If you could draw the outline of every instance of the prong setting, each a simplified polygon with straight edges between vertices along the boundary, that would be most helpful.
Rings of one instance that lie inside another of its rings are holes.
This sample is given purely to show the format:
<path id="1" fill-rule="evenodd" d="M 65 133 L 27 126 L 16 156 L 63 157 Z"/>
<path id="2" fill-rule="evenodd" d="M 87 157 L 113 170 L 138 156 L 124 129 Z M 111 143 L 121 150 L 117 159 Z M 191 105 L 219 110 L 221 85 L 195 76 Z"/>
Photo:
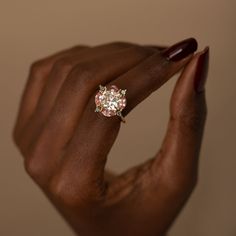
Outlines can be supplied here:
<path id="1" fill-rule="evenodd" d="M 101 112 L 101 108 L 97 106 L 95 109 L 95 112 Z"/>
<path id="2" fill-rule="evenodd" d="M 127 89 L 123 89 L 125 90 L 120 90 L 120 92 L 124 97 L 126 95 Z"/>
<path id="3" fill-rule="evenodd" d="M 97 93 L 95 97 L 95 101 L 96 107 L 95 112 L 99 112 L 105 116 L 109 117 L 118 115 L 124 123 L 124 118 L 121 113 L 122 111 L 125 107 L 127 103 L 126 97 L 125 97 L 127 90 L 125 89 L 118 89 L 116 85 L 112 85 L 108 87 L 100 85 L 99 87 L 99 91 Z"/>
<path id="4" fill-rule="evenodd" d="M 125 123 L 125 119 L 122 114 L 121 111 L 117 111 L 116 115 L 120 117 L 121 121 Z"/>
<path id="5" fill-rule="evenodd" d="M 105 92 L 106 91 L 106 87 L 101 85 L 99 85 L 99 89 L 101 92 Z"/>

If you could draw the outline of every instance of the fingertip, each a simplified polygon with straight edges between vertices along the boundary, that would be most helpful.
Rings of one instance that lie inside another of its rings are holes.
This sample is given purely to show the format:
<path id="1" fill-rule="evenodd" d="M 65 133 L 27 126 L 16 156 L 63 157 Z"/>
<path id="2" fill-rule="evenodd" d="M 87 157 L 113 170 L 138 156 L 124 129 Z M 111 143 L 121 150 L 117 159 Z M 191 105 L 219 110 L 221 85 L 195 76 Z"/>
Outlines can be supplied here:
<path id="1" fill-rule="evenodd" d="M 169 61 L 177 62 L 187 57 L 191 54 L 195 52 L 197 50 L 198 46 L 197 40 L 194 38 L 189 38 L 175 44 L 163 51 L 162 55 Z"/>
<path id="2" fill-rule="evenodd" d="M 203 96 L 205 89 L 205 85 L 208 72 L 209 52 L 209 47 L 206 47 L 205 49 L 195 54 L 186 65 L 179 78 L 176 84 L 174 91 L 172 95 L 170 107 L 171 113 L 172 116 L 180 120 L 184 117 L 186 117 L 199 114 L 199 116 L 204 116 L 206 109 L 206 105 L 205 96 Z"/>
<path id="3" fill-rule="evenodd" d="M 198 58 L 198 59 L 196 67 L 196 71 L 194 79 L 194 88 L 196 93 L 200 93 L 204 91 L 205 90 L 205 86 L 208 75 L 209 61 L 209 47 L 206 47 L 203 51 L 199 53 Z"/>
<path id="4" fill-rule="evenodd" d="M 205 47 L 205 49 L 199 52 L 198 52 L 194 55 L 189 56 L 189 58 L 187 58 L 189 62 L 190 63 L 186 63 L 186 65 L 181 75 L 180 76 L 178 81 L 176 85 L 176 89 L 179 91 L 181 88 L 181 93 L 200 93 L 204 91 L 206 81 L 208 73 L 209 57 L 209 47 Z"/>

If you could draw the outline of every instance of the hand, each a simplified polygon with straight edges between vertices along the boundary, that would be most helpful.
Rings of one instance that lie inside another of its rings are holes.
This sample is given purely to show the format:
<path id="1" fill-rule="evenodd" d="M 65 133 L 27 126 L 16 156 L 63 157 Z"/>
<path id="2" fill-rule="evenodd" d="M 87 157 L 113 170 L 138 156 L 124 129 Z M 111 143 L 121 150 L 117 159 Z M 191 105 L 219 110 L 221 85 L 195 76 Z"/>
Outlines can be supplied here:
<path id="1" fill-rule="evenodd" d="M 161 235 L 165 234 L 188 198 L 196 183 L 198 159 L 206 114 L 204 83 L 206 76 L 208 57 L 208 49 L 193 55 L 198 46 L 194 39 L 187 39 L 165 50 L 152 46 L 142 46 L 126 43 L 113 43 L 95 47 L 79 46 L 56 54 L 33 64 L 22 100 L 14 132 L 14 139 L 24 158 L 25 167 L 27 172 L 40 187 L 72 227 L 77 234 L 84 236 L 128 235 L 143 236 Z M 162 85 L 183 67 L 185 67 L 177 83 L 172 96 L 170 107 L 170 118 L 166 136 L 159 152 L 152 159 L 118 176 L 104 171 L 108 154 L 117 136 L 120 126 L 120 119 L 116 116 L 108 118 L 94 112 L 95 108 L 94 98 L 99 85 L 113 84 L 123 89 L 127 89 L 127 105 L 122 114 L 127 115 L 132 109 Z"/>

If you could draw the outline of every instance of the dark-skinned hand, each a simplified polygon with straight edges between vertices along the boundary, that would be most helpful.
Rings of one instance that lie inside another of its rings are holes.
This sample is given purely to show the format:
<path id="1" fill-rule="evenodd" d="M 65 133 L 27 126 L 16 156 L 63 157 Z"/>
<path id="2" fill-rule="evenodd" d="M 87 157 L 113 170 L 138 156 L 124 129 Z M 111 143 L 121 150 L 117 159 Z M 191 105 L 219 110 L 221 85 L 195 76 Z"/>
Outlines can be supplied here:
<path id="1" fill-rule="evenodd" d="M 22 99 L 14 132 L 14 139 L 24 158 L 25 167 L 27 172 L 40 187 L 79 236 L 153 236 L 164 235 L 168 230 L 189 197 L 196 184 L 199 154 L 206 115 L 206 109 L 204 85 L 207 75 L 209 48 L 195 54 L 198 45 L 194 39 L 188 39 L 168 48 L 163 48 L 156 46 L 142 46 L 129 43 L 112 43 L 94 47 L 78 46 L 38 61 L 32 65 L 26 87 Z M 99 113 L 94 112 L 95 108 L 94 97 L 98 90 L 99 85 L 115 85 L 119 88 L 127 90 L 126 98 L 128 102 L 122 114 L 125 116 L 142 101 L 159 88 L 181 69 L 182 71 L 174 89 L 170 104 L 170 117 L 167 132 L 162 145 L 156 155 L 152 159 L 119 175 L 114 175 L 104 170 L 108 154 L 118 134 L 121 122 L 118 116 L 106 117 Z"/>

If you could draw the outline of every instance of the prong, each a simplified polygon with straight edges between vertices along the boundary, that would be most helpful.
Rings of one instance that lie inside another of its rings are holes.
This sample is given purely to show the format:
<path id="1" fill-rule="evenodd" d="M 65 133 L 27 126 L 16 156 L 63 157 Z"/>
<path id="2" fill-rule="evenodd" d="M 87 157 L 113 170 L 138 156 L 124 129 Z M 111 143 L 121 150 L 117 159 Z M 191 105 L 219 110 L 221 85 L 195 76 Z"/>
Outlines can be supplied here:
<path id="1" fill-rule="evenodd" d="M 106 91 L 106 87 L 101 85 L 99 85 L 100 92 L 101 90 L 102 92 Z"/>
<path id="2" fill-rule="evenodd" d="M 120 92 L 124 97 L 126 95 L 127 89 L 123 89 L 125 90 L 120 90 Z"/>
<path id="3" fill-rule="evenodd" d="M 96 107 L 95 112 L 101 112 L 101 108 L 100 107 Z"/>
<path id="4" fill-rule="evenodd" d="M 124 123 L 126 123 L 125 119 L 122 114 L 121 111 L 117 111 L 116 115 L 120 117 L 121 121 Z"/>

